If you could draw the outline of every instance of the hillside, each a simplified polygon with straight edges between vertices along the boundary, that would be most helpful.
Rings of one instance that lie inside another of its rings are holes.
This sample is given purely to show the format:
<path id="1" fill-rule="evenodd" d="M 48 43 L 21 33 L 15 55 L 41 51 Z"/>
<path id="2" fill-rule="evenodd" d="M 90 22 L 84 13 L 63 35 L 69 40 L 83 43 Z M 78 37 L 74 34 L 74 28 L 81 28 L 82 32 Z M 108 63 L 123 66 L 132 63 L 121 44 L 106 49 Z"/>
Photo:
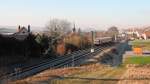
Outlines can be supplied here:
<path id="1" fill-rule="evenodd" d="M 16 31 L 16 29 L 3 28 L 0 28 L 0 33 L 15 33 Z"/>

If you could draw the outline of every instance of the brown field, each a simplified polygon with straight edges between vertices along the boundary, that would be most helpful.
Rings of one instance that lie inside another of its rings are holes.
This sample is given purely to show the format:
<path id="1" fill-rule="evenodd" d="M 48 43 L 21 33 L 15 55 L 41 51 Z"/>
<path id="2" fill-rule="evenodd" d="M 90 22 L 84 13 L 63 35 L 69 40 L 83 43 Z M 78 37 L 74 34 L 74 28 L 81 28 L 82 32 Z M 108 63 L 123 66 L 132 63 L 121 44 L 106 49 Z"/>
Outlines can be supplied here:
<path id="1" fill-rule="evenodd" d="M 124 74 L 122 77 L 122 79 L 128 79 L 126 80 L 122 80 L 117 83 L 120 84 L 150 84 L 150 72 L 149 65 L 145 65 L 141 66 L 137 65 L 132 66 L 128 67 L 128 69 Z"/>
<path id="2" fill-rule="evenodd" d="M 41 73 L 31 77 L 21 80 L 20 80 L 13 82 L 9 83 L 12 84 L 40 84 L 42 82 L 47 82 L 49 84 L 69 84 L 73 83 L 73 84 L 77 82 L 79 82 L 76 84 L 81 84 L 85 83 L 87 84 L 88 80 L 90 84 L 91 84 L 92 80 L 94 84 L 97 82 L 97 84 L 101 83 L 108 82 L 108 83 L 112 81 L 106 81 L 96 80 L 96 78 L 117 78 L 121 77 L 125 69 L 121 68 L 113 68 L 105 65 L 97 64 L 91 64 L 93 65 L 88 65 L 79 67 L 71 68 L 73 67 L 67 68 L 58 69 L 52 70 L 47 70 Z M 91 80 L 77 79 L 75 78 L 86 78 L 84 77 L 89 78 L 95 78 Z M 118 82 L 117 81 L 113 82 L 114 84 Z M 73 78 L 72 77 L 76 79 L 71 79 L 69 78 Z M 64 80 L 61 80 L 62 79 Z"/>

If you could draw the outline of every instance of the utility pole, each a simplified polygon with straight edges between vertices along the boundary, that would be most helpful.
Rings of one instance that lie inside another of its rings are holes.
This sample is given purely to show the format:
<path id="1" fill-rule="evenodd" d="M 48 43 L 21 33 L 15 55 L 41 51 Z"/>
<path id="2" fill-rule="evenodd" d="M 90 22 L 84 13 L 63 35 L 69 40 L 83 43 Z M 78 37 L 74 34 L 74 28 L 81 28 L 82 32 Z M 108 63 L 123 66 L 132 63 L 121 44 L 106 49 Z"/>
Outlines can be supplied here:
<path id="1" fill-rule="evenodd" d="M 117 41 L 117 35 L 116 36 L 116 33 L 114 38 L 116 43 Z"/>
<path id="2" fill-rule="evenodd" d="M 72 66 L 73 68 L 75 64 L 74 61 L 74 54 L 72 57 Z M 77 32 L 76 31 L 76 26 L 74 22 L 73 33 Z"/>
<path id="3" fill-rule="evenodd" d="M 74 61 L 74 54 L 72 57 L 72 66 L 73 68 L 75 64 Z"/>
<path id="4" fill-rule="evenodd" d="M 78 30 L 78 34 L 80 35 L 81 41 L 80 46 L 81 44 L 80 48 L 83 49 L 83 37 L 80 27 Z"/>
<path id="5" fill-rule="evenodd" d="M 92 40 L 91 49 L 91 53 L 95 52 L 94 51 L 94 31 L 91 31 L 92 36 Z"/>

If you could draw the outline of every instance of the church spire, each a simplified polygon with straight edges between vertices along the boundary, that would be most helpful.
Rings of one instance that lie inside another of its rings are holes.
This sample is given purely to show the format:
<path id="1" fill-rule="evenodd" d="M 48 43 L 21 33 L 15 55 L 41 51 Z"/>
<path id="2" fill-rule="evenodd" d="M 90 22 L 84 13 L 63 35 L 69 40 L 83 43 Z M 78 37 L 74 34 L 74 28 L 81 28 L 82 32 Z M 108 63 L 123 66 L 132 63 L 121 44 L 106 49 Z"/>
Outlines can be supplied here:
<path id="1" fill-rule="evenodd" d="M 73 32 L 76 32 L 76 26 L 74 22 Z"/>

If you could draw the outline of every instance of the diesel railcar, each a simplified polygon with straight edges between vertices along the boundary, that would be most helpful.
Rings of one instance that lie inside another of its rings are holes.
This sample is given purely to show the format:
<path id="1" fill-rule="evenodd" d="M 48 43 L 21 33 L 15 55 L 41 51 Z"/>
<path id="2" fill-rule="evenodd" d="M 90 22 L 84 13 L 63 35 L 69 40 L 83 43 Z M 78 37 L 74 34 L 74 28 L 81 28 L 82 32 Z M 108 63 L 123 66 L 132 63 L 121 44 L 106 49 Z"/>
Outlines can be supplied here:
<path id="1" fill-rule="evenodd" d="M 97 45 L 98 45 L 106 43 L 113 42 L 113 38 L 111 37 L 99 37 L 101 38 L 97 38 L 94 40 L 94 44 Z"/>

